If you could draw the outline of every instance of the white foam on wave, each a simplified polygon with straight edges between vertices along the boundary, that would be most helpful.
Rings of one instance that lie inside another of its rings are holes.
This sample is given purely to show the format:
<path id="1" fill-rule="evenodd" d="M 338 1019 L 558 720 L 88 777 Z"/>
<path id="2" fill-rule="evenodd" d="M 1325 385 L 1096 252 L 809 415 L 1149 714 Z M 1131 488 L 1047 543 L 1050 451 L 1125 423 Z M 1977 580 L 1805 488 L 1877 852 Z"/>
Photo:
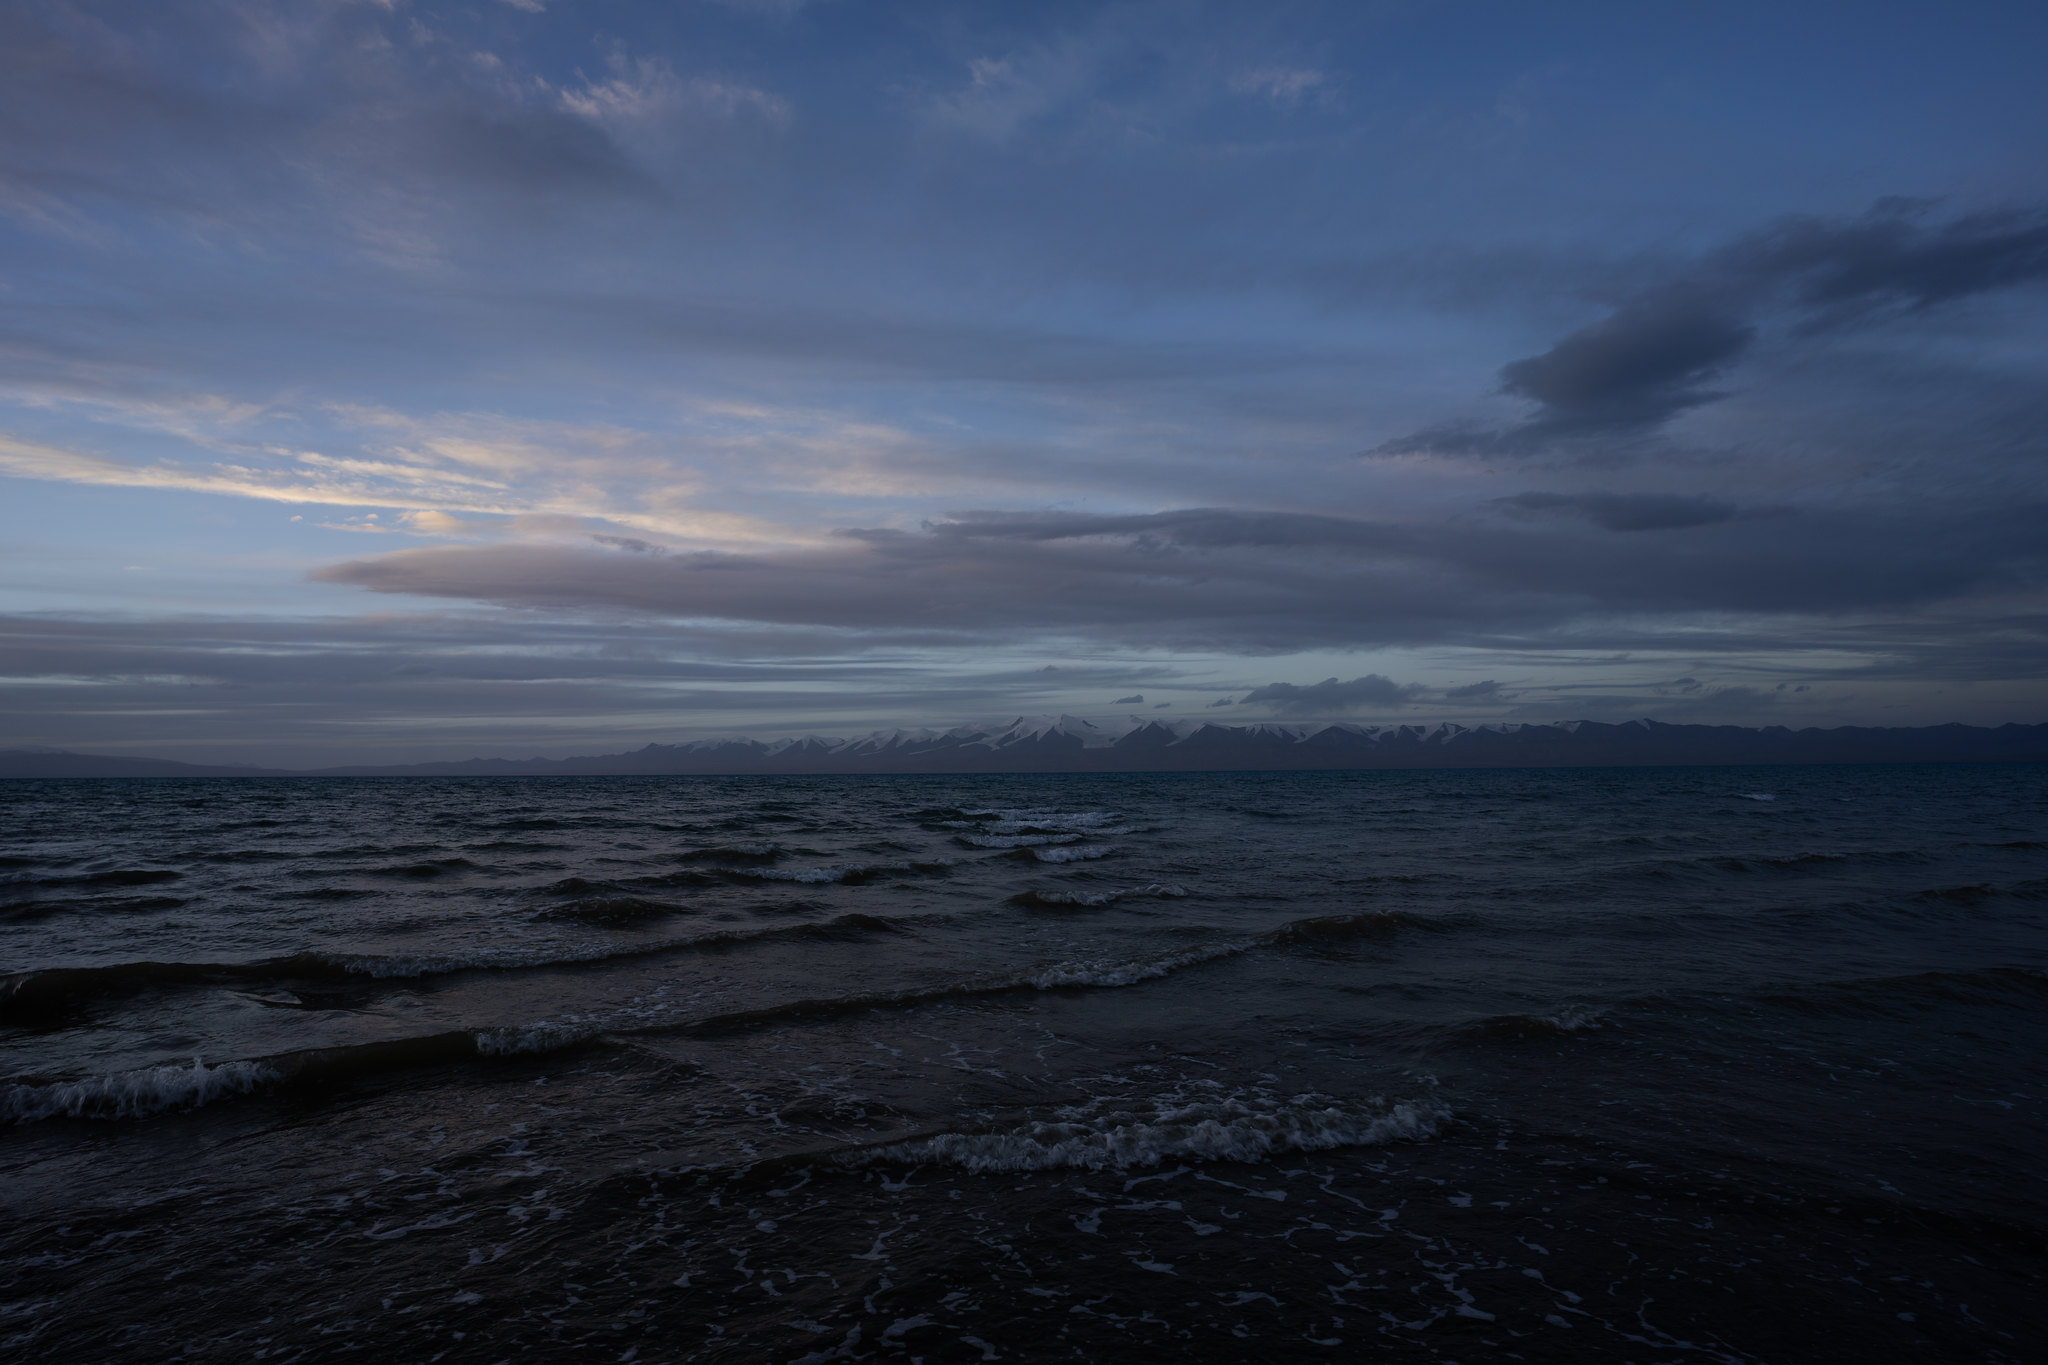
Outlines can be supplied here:
<path id="1" fill-rule="evenodd" d="M 1040 904 L 1098 908 L 1132 897 L 1177 898 L 1185 897 L 1190 894 L 1185 888 L 1175 884 L 1153 883 L 1140 887 L 1098 892 L 1062 891 L 1034 891 L 1030 893 L 1032 899 Z"/>
<path id="2" fill-rule="evenodd" d="M 1115 851 L 1111 846 L 1079 844 L 1066 846 L 1033 848 L 1033 857 L 1042 862 L 1051 863 L 1066 863 L 1098 859 L 1107 856 Z"/>
<path id="3" fill-rule="evenodd" d="M 0 1124 L 18 1124 L 58 1117 L 116 1119 L 141 1117 L 176 1109 L 197 1107 L 224 1096 L 244 1094 L 282 1078 L 274 1068 L 259 1062 L 233 1061 L 210 1067 L 195 1057 L 191 1066 L 167 1065 L 49 1084 L 11 1084 L 0 1090 Z"/>
<path id="4" fill-rule="evenodd" d="M 1085 836 L 1078 833 L 1056 834 L 969 834 L 958 836 L 964 843 L 977 847 L 993 849 L 1008 849 L 1077 843 Z"/>
<path id="5" fill-rule="evenodd" d="M 1600 1008 L 1583 1004 L 1570 1004 L 1552 1015 L 1544 1016 L 1544 1022 L 1551 1024 L 1561 1032 L 1570 1033 L 1603 1028 L 1602 1020 L 1606 1011 Z"/>
<path id="6" fill-rule="evenodd" d="M 1752 793 L 1735 793 L 1734 798 L 1760 802 L 1772 802 L 1776 799 L 1775 794 L 1750 792 Z"/>
<path id="7" fill-rule="evenodd" d="M 1168 1161 L 1259 1161 L 1280 1153 L 1417 1141 L 1433 1136 L 1450 1111 L 1430 1105 L 1374 1099 L 1359 1105 L 1322 1101 L 1328 1097 L 1298 1096 L 1288 1100 L 1259 1093 L 1184 1103 L 1160 1102 L 1143 1111 L 1091 1105 L 1063 1111 L 1059 1118 L 996 1133 L 948 1133 L 848 1154 L 840 1162 L 849 1165 L 887 1163 L 952 1165 L 977 1173 L 1153 1167 Z"/>
<path id="8" fill-rule="evenodd" d="M 586 1041 L 604 1030 L 602 1022 L 587 1020 L 563 1021 L 546 1021 L 480 1031 L 475 1036 L 476 1050 L 482 1056 L 505 1056 L 546 1052 Z"/>

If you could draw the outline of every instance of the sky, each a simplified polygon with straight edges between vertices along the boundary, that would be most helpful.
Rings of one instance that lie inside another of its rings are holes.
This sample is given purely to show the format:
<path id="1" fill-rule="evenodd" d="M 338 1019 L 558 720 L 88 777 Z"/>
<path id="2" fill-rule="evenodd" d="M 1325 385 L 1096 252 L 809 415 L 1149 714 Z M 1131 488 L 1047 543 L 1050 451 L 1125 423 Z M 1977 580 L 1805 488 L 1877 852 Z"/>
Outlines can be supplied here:
<path id="1" fill-rule="evenodd" d="M 1046 714 L 1238 723 L 1625 720 L 1821 725 L 2048 722 L 2048 6 L 2016 3 L 1471 2 L 983 3 L 978 0 L 0 0 L 0 744 L 281 765 L 605 752 L 716 735 L 845 734 Z"/>

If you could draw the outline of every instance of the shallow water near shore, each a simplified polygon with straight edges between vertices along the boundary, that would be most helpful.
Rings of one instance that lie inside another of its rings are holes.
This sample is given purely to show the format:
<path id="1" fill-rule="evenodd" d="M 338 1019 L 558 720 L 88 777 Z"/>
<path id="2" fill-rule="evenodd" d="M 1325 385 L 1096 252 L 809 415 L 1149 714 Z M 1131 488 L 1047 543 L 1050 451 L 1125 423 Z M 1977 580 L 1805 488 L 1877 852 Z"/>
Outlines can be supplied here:
<path id="1" fill-rule="evenodd" d="M 2029 1361 L 2047 1332 L 2048 769 L 1959 766 L 995 777 L 9 782 L 0 803 L 0 1347 L 27 1360 L 1100 1360 L 1151 1349 L 1197 1360 Z"/>

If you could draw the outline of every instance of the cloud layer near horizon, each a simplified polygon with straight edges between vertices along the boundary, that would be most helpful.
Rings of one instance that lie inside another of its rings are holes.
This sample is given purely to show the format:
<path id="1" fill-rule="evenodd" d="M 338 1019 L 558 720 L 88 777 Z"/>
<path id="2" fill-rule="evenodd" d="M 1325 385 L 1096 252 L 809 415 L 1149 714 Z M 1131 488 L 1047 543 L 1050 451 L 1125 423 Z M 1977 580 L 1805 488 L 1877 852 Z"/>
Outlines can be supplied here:
<path id="1" fill-rule="evenodd" d="M 851 629 L 890 638 L 1061 636 L 1112 639 L 1150 646 L 1284 653 L 1311 648 L 1460 643 L 1491 635 L 1584 642 L 1618 620 L 1661 619 L 1668 629 L 1711 634 L 1718 620 L 1907 611 L 1978 594 L 2039 588 L 2041 506 L 1956 515 L 1789 512 L 1752 520 L 1641 517 L 1594 536 L 1477 518 L 1422 525 L 1289 513 L 1196 509 L 1146 515 L 978 514 L 909 531 L 845 531 L 828 547 L 762 554 L 611 552 L 563 546 L 436 547 L 400 550 L 318 569 L 316 578 L 386 592 L 536 607 L 621 609 L 669 618 Z"/>

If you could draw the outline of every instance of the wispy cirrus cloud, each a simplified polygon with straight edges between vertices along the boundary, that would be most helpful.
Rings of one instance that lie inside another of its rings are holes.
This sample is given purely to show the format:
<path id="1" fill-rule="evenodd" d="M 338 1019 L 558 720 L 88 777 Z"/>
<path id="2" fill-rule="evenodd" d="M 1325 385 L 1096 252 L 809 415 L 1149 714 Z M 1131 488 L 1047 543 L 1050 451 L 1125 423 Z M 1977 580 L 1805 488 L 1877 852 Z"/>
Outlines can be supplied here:
<path id="1" fill-rule="evenodd" d="M 1336 103 L 1335 83 L 1328 72 L 1312 67 L 1267 65 L 1242 70 L 1229 77 L 1228 88 L 1237 94 L 1255 97 L 1279 107 L 1291 109 L 1310 102 L 1333 108 Z"/>

